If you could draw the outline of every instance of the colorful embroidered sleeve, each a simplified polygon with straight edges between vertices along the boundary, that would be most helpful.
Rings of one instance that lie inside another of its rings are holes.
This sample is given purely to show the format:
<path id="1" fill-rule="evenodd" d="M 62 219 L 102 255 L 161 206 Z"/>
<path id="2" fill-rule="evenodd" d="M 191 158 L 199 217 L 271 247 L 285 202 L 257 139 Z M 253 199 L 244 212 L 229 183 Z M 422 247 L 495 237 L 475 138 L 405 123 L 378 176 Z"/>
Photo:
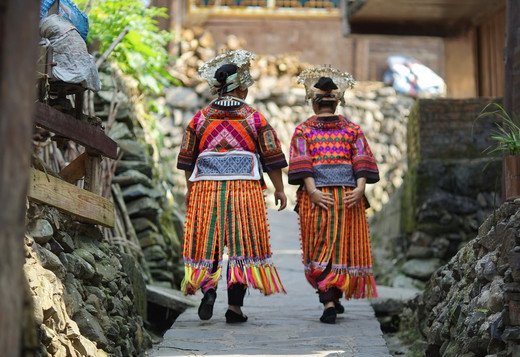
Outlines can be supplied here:
<path id="1" fill-rule="evenodd" d="M 283 168 L 287 166 L 287 162 L 280 143 L 275 131 L 260 112 L 255 112 L 255 124 L 257 125 L 258 143 L 260 158 L 264 171 L 268 172 Z"/>
<path id="2" fill-rule="evenodd" d="M 377 165 L 374 157 L 369 146 L 364 134 L 360 129 L 357 136 L 356 140 L 353 146 L 352 155 L 352 161 L 354 172 L 356 179 L 361 177 L 365 177 L 367 179 L 367 183 L 375 183 L 379 181 L 379 173 Z"/>
<path id="3" fill-rule="evenodd" d="M 197 137 L 195 128 L 196 126 L 197 119 L 202 113 L 198 112 L 191 121 L 185 131 L 183 136 L 177 163 L 177 168 L 183 170 L 191 172 L 194 168 L 196 160 L 198 156 L 199 150 L 199 141 Z"/>
<path id="4" fill-rule="evenodd" d="M 311 156 L 309 152 L 309 147 L 304 133 L 299 126 L 293 135 L 291 142 L 289 165 L 288 180 L 289 184 L 299 185 L 303 184 L 303 179 L 306 177 L 313 177 L 314 175 Z"/>

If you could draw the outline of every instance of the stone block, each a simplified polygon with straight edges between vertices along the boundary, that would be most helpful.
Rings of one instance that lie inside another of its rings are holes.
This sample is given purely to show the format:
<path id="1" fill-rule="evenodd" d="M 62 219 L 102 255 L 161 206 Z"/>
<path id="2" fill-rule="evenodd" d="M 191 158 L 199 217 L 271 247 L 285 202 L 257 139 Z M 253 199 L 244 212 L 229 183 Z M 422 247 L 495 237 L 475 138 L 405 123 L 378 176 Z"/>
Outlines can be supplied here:
<path id="1" fill-rule="evenodd" d="M 411 277 L 416 279 L 425 280 L 429 279 L 432 274 L 441 266 L 439 259 L 433 258 L 435 259 L 413 259 L 408 261 L 404 264 L 402 269 L 404 274 Z"/>
<path id="2" fill-rule="evenodd" d="M 421 99 L 417 101 L 410 115 L 409 125 L 416 130 L 409 130 L 412 134 L 410 139 L 414 142 L 419 143 L 421 147 L 409 145 L 410 149 L 420 151 L 411 156 L 419 157 L 423 160 L 438 158 L 442 159 L 475 158 L 481 157 L 484 150 L 490 146 L 489 132 L 495 128 L 495 119 L 491 116 L 475 121 L 480 112 L 489 101 L 489 98 L 472 98 L 468 99 Z"/>
<path id="3" fill-rule="evenodd" d="M 27 232 L 38 244 L 43 245 L 45 244 L 52 238 L 54 231 L 51 225 L 47 220 L 43 219 L 37 219 L 29 224 L 27 228 Z"/>
<path id="4" fill-rule="evenodd" d="M 160 233 L 155 232 L 152 230 L 147 230 L 138 234 L 138 236 L 139 242 L 142 248 L 146 248 L 153 245 L 158 245 L 163 248 L 166 248 L 166 246 L 164 238 Z"/>
<path id="5" fill-rule="evenodd" d="M 520 342 L 520 327 L 511 327 L 513 328 L 509 328 L 505 329 L 502 335 L 503 340 L 506 341 L 511 341 Z"/>
<path id="6" fill-rule="evenodd" d="M 125 161 L 120 161 L 117 163 L 116 172 L 115 170 L 116 175 L 118 175 L 129 170 L 135 170 L 142 173 L 143 174 L 148 178 L 152 178 L 152 169 L 149 165 L 148 163 L 141 161 L 135 161 L 123 160 Z"/>
<path id="7" fill-rule="evenodd" d="M 127 206 L 128 213 L 132 219 L 138 217 L 145 217 L 151 220 L 155 220 L 156 217 L 160 208 L 158 202 L 152 198 L 146 197 L 141 198 L 137 199 L 128 203 Z"/>

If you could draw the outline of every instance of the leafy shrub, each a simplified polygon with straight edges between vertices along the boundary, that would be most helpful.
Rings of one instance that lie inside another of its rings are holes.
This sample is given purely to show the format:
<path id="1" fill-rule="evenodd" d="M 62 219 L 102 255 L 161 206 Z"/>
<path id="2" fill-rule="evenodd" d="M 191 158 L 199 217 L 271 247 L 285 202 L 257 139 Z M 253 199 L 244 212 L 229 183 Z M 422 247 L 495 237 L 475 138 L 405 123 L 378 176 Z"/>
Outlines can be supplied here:
<path id="1" fill-rule="evenodd" d="M 128 31 L 122 40 L 114 49 L 109 58 L 115 61 L 123 72 L 136 78 L 140 84 L 141 90 L 159 93 L 162 87 L 173 83 L 177 80 L 169 74 L 166 68 L 169 59 L 169 55 L 166 46 L 172 36 L 171 32 L 160 30 L 157 25 L 157 18 L 167 18 L 166 8 L 146 7 L 141 0 L 93 0 L 91 9 L 88 14 L 90 24 L 87 41 L 89 44 L 96 43 L 100 54 L 105 52 L 127 26 Z M 76 0 L 78 7 L 85 10 L 90 0 Z"/>
<path id="2" fill-rule="evenodd" d="M 517 116 L 510 116 L 502 106 L 497 103 L 490 103 L 482 110 L 477 119 L 488 116 L 494 116 L 499 118 L 501 122 L 496 124 L 496 128 L 491 134 L 490 138 L 495 142 L 495 146 L 491 147 L 486 151 L 490 154 L 500 152 L 506 155 L 520 155 L 520 123 Z"/>

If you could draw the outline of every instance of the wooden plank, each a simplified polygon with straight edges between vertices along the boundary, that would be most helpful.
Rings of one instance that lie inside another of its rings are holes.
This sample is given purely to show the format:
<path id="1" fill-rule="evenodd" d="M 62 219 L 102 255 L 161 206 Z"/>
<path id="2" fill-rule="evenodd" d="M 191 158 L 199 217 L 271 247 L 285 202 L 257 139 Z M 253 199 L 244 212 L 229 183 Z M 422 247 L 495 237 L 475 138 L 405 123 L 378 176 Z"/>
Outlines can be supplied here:
<path id="1" fill-rule="evenodd" d="M 445 39 L 445 77 L 448 93 L 448 97 L 453 98 L 470 98 L 478 96 L 477 89 L 477 58 L 478 56 L 476 46 L 476 31 L 472 29 L 462 35 Z"/>
<path id="2" fill-rule="evenodd" d="M 97 155 L 93 155 L 89 153 L 86 158 L 85 163 L 85 168 L 84 189 L 93 193 L 97 194 L 101 194 L 101 156 Z"/>
<path id="3" fill-rule="evenodd" d="M 505 22 L 506 14 L 504 9 L 493 16 L 478 29 L 479 67 L 479 96 L 488 97 L 504 97 L 505 65 L 503 57 L 505 45 Z"/>
<path id="4" fill-rule="evenodd" d="M 85 174 L 85 162 L 87 155 L 86 151 L 71 162 L 64 168 L 59 172 L 59 176 L 65 181 L 69 183 L 73 184 L 83 177 Z"/>
<path id="5" fill-rule="evenodd" d="M 82 189 L 69 183 L 47 175 L 45 173 L 31 168 L 28 198 L 31 200 L 56 207 L 62 211 L 72 215 L 76 219 L 85 223 L 98 224 L 107 227 L 113 227 L 115 218 L 114 211 L 114 203 L 105 198 Z"/>
<path id="6" fill-rule="evenodd" d="M 107 136 L 104 131 L 94 126 L 79 120 L 67 114 L 61 112 L 41 102 L 37 102 L 36 106 L 35 123 L 55 133 L 70 139 L 88 148 L 98 152 L 103 155 L 113 159 L 117 159 L 117 143 Z"/>
<path id="7" fill-rule="evenodd" d="M 152 285 L 146 285 L 147 295 L 147 300 L 158 305 L 171 309 L 180 313 L 184 312 L 187 308 L 196 306 L 196 303 L 183 295 L 181 291 L 161 287 Z"/>
<path id="8" fill-rule="evenodd" d="M 355 38 L 355 44 L 354 67 L 355 69 L 354 78 L 360 78 L 369 79 L 369 68 L 368 64 L 369 58 L 369 53 L 370 43 L 368 39 L 364 38 Z"/>

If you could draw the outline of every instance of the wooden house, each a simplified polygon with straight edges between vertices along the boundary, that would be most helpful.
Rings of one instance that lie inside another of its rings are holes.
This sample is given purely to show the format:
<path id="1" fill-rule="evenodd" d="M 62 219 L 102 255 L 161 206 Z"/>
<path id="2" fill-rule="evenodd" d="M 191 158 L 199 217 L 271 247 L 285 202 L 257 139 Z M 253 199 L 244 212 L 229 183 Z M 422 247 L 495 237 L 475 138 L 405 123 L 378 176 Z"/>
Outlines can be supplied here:
<path id="1" fill-rule="evenodd" d="M 183 27 L 200 26 L 211 32 L 217 45 L 222 45 L 230 34 L 245 39 L 247 49 L 259 54 L 296 54 L 301 61 L 319 65 L 326 63 L 352 73 L 358 81 L 380 81 L 387 68 L 386 60 L 389 55 L 400 55 L 414 57 L 440 75 L 446 82 L 449 97 L 458 98 L 481 96 L 502 96 L 504 85 L 503 49 L 505 45 L 506 0 L 334 0 L 153 0 L 152 5 L 169 8 L 170 19 L 163 22 L 163 27 L 179 30 Z"/>

